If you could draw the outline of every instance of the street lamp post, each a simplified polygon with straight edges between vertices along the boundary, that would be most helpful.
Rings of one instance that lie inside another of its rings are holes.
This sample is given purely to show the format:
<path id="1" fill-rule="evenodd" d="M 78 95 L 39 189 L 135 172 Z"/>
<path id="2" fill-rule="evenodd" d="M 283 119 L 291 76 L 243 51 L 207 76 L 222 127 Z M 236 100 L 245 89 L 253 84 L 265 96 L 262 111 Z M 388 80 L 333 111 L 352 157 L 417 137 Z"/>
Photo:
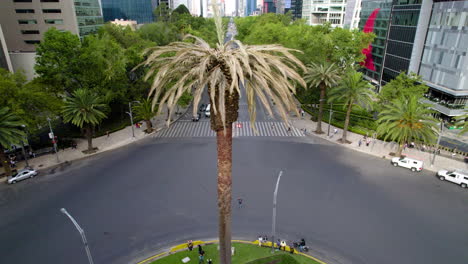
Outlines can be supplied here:
<path id="1" fill-rule="evenodd" d="M 129 114 L 131 123 L 132 137 L 135 138 L 134 130 L 133 125 L 133 120 L 132 107 L 132 103 L 136 102 L 137 103 L 141 103 L 138 101 L 131 101 L 133 102 L 129 102 L 129 112 L 126 113 Z"/>
<path id="2" fill-rule="evenodd" d="M 275 241 L 274 239 L 275 235 L 276 221 L 276 208 L 277 198 L 278 188 L 281 176 L 282 176 L 283 171 L 280 171 L 279 175 L 278 176 L 276 185 L 273 197 L 273 207 L 272 226 L 272 253 L 274 253 L 274 245 Z"/>
<path id="3" fill-rule="evenodd" d="M 27 167 L 29 167 L 28 158 L 27 158 L 24 146 L 24 142 L 25 141 L 21 140 L 22 153 L 25 160 L 26 166 Z M 26 125 L 22 125 L 23 129 L 26 129 Z"/>
<path id="4" fill-rule="evenodd" d="M 89 263 L 90 264 L 94 264 L 89 248 L 88 244 L 84 231 L 79 225 L 73 217 L 69 214 L 65 208 L 61 208 L 60 211 L 68 217 L 74 225 L 80 234 L 81 235 L 83 244 L 84 244 L 88 259 Z"/>
<path id="5" fill-rule="evenodd" d="M 50 120 L 51 122 L 51 120 L 48 116 L 47 119 L 49 125 L 51 138 L 53 141 L 54 150 L 56 155 L 56 159 L 57 163 L 61 162 L 59 160 L 57 148 L 57 142 L 56 142 L 54 134 L 52 128 Z"/>
<path id="6" fill-rule="evenodd" d="M 330 129 L 332 116 L 333 112 L 332 107 L 332 103 L 330 103 L 329 116 L 328 128 L 327 135 L 329 138 L 330 134 Z"/>
<path id="7" fill-rule="evenodd" d="M 440 130 L 437 142 L 436 147 L 434 151 L 433 157 L 431 163 L 431 168 L 434 164 L 436 155 L 438 151 L 443 129 L 443 122 L 441 119 L 440 126 Z"/>

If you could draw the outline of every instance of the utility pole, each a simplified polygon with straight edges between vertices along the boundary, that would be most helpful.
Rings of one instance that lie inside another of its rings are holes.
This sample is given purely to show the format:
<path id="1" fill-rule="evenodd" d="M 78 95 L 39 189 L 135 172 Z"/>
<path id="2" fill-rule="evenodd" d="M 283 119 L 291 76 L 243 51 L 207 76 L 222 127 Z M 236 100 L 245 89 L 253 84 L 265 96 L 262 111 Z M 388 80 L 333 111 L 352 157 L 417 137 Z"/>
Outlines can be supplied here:
<path id="1" fill-rule="evenodd" d="M 25 151 L 24 145 L 24 141 L 22 139 L 21 141 L 22 153 L 24 157 L 26 165 L 26 167 L 29 167 L 28 159 Z M 24 125 L 21 126 L 26 130 L 26 126 Z"/>
<path id="2" fill-rule="evenodd" d="M 51 120 L 48 116 L 47 118 L 48 124 L 49 124 L 50 132 L 49 136 L 53 141 L 53 145 L 56 156 L 56 160 L 58 164 L 60 162 L 59 159 L 58 155 L 57 146 L 56 138 L 53 132 L 51 124 Z"/>
<path id="3" fill-rule="evenodd" d="M 69 214 L 65 208 L 61 208 L 60 211 L 68 217 L 74 225 L 80 234 L 82 238 L 82 241 L 84 245 L 86 253 L 88 258 L 89 264 L 94 264 L 89 248 L 88 244 L 84 231 L 79 225 L 73 217 Z"/>
<path id="4" fill-rule="evenodd" d="M 434 151 L 433 157 L 431 163 L 431 168 L 434 164 L 436 155 L 439 149 L 439 146 L 441 139 L 443 128 L 443 122 L 441 119 L 440 126 L 440 130 L 437 142 L 436 147 Z"/>
<path id="5" fill-rule="evenodd" d="M 333 114 L 332 105 L 334 104 L 330 103 L 329 116 L 328 128 L 327 135 L 329 138 L 330 134 L 330 130 L 332 115 Z"/>
<path id="6" fill-rule="evenodd" d="M 282 176 L 283 171 L 280 171 L 279 175 L 278 176 L 276 185 L 273 197 L 273 207 L 272 226 L 272 253 L 274 253 L 274 245 L 275 241 L 274 239 L 275 235 L 276 221 L 276 212 L 277 196 L 278 188 L 281 176 Z"/>
<path id="7" fill-rule="evenodd" d="M 130 102 L 129 103 L 129 112 L 126 113 L 129 114 L 131 123 L 132 138 L 135 138 L 133 123 L 132 105 L 133 102 L 139 103 L 141 102 L 138 101 L 134 101 Z"/>

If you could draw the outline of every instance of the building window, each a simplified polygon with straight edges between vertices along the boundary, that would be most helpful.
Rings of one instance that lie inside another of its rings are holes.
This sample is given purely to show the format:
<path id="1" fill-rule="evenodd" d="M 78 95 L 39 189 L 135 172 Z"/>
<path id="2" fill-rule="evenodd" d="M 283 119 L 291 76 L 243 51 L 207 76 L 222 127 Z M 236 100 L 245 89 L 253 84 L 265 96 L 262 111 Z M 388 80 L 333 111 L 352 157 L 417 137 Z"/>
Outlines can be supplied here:
<path id="1" fill-rule="evenodd" d="M 37 20 L 33 19 L 29 20 L 18 20 L 18 23 L 21 24 L 37 24 Z"/>
<path id="2" fill-rule="evenodd" d="M 53 24 L 62 25 L 63 23 L 63 19 L 46 19 L 44 20 L 46 24 Z"/>
<path id="3" fill-rule="evenodd" d="M 13 0 L 13 2 L 32 2 L 32 0 Z"/>
<path id="4" fill-rule="evenodd" d="M 15 9 L 15 12 L 18 13 L 35 13 L 34 9 Z"/>
<path id="5" fill-rule="evenodd" d="M 24 34 L 39 34 L 39 30 L 21 30 L 21 33 Z"/>
<path id="6" fill-rule="evenodd" d="M 43 11 L 42 9 L 43 13 L 61 13 L 61 9 L 43 9 Z"/>
<path id="7" fill-rule="evenodd" d="M 38 44 L 41 42 L 38 40 L 25 40 L 24 42 L 27 44 Z"/>

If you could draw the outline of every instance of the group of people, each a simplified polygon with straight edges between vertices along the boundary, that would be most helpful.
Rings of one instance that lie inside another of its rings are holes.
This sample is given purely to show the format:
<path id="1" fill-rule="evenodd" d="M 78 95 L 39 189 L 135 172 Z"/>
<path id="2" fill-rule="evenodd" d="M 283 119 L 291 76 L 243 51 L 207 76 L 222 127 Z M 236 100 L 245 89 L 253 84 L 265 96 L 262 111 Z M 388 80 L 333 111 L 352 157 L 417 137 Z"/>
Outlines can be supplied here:
<path id="1" fill-rule="evenodd" d="M 199 264 L 205 263 L 205 251 L 203 250 L 201 245 L 196 246 L 198 247 L 199 260 Z M 193 241 L 191 240 L 190 239 L 187 243 L 187 247 L 189 251 L 192 251 L 193 249 Z M 207 259 L 207 264 L 213 264 L 212 259 Z"/>
<path id="2" fill-rule="evenodd" d="M 371 142 L 371 139 L 369 137 L 365 136 L 363 138 L 358 141 L 358 145 L 359 147 L 363 144 L 361 143 L 365 143 L 367 147 L 368 146 L 369 146 Z"/>

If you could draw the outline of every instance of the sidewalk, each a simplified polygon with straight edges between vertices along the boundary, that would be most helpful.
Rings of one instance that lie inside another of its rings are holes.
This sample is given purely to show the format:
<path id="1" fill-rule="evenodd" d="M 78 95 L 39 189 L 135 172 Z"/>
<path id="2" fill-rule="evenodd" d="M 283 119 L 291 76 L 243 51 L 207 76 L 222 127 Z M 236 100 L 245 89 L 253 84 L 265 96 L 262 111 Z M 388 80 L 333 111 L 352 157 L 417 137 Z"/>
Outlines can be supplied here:
<path id="1" fill-rule="evenodd" d="M 326 133 L 322 134 L 317 134 L 314 132 L 318 123 L 311 120 L 311 116 L 306 112 L 303 118 L 294 116 L 290 116 L 290 120 L 293 126 L 300 129 L 306 129 L 308 135 L 314 137 L 318 137 L 351 149 L 372 155 L 387 159 L 394 158 L 388 154 L 397 151 L 398 145 L 393 142 L 383 142 L 385 141 L 371 139 L 371 143 L 367 147 L 363 139 L 361 146 L 358 145 L 359 139 L 363 138 L 363 136 L 358 134 L 347 131 L 347 140 L 351 141 L 351 144 L 342 144 L 336 141 L 341 138 L 343 129 L 338 128 L 338 134 L 333 135 L 334 126 L 330 126 L 330 137 L 327 137 L 328 123 L 322 122 L 322 130 Z M 424 169 L 436 172 L 437 171 L 443 169 L 454 170 L 452 169 L 468 170 L 468 164 L 467 164 L 461 160 L 457 160 L 439 155 L 437 155 L 433 166 L 430 165 L 433 155 L 428 152 L 424 152 L 414 149 L 407 148 L 401 154 L 420 160 L 424 162 Z M 455 157 L 462 160 L 465 157 Z M 443 155 L 450 155 L 450 154 L 442 152 Z M 369 135 L 370 138 L 373 135 Z"/>
<path id="2" fill-rule="evenodd" d="M 71 161 L 87 157 L 126 145 L 144 138 L 167 127 L 166 124 L 167 111 L 162 111 L 162 113 L 151 120 L 154 128 L 154 132 L 150 134 L 145 134 L 146 125 L 144 121 L 140 129 L 133 125 L 135 136 L 133 139 L 130 125 L 123 129 L 110 134 L 107 136 L 105 135 L 97 138 L 93 138 L 93 147 L 97 147 L 98 151 L 92 154 L 84 154 L 82 151 L 87 149 L 87 140 L 84 138 L 74 139 L 77 144 L 77 149 L 67 148 L 68 149 L 58 151 L 59 162 L 57 162 L 56 155 L 55 153 L 48 154 L 28 159 L 29 164 L 33 169 L 40 170 L 64 164 L 66 164 Z M 185 113 L 191 106 L 185 109 L 180 109 L 181 115 L 174 115 L 172 118 L 172 123 L 176 121 L 185 114 Z M 17 171 L 26 167 L 25 161 L 17 162 Z M 0 177 L 0 182 L 6 181 L 6 177 Z M 0 175 L 4 174 L 4 169 L 0 167 Z"/>

